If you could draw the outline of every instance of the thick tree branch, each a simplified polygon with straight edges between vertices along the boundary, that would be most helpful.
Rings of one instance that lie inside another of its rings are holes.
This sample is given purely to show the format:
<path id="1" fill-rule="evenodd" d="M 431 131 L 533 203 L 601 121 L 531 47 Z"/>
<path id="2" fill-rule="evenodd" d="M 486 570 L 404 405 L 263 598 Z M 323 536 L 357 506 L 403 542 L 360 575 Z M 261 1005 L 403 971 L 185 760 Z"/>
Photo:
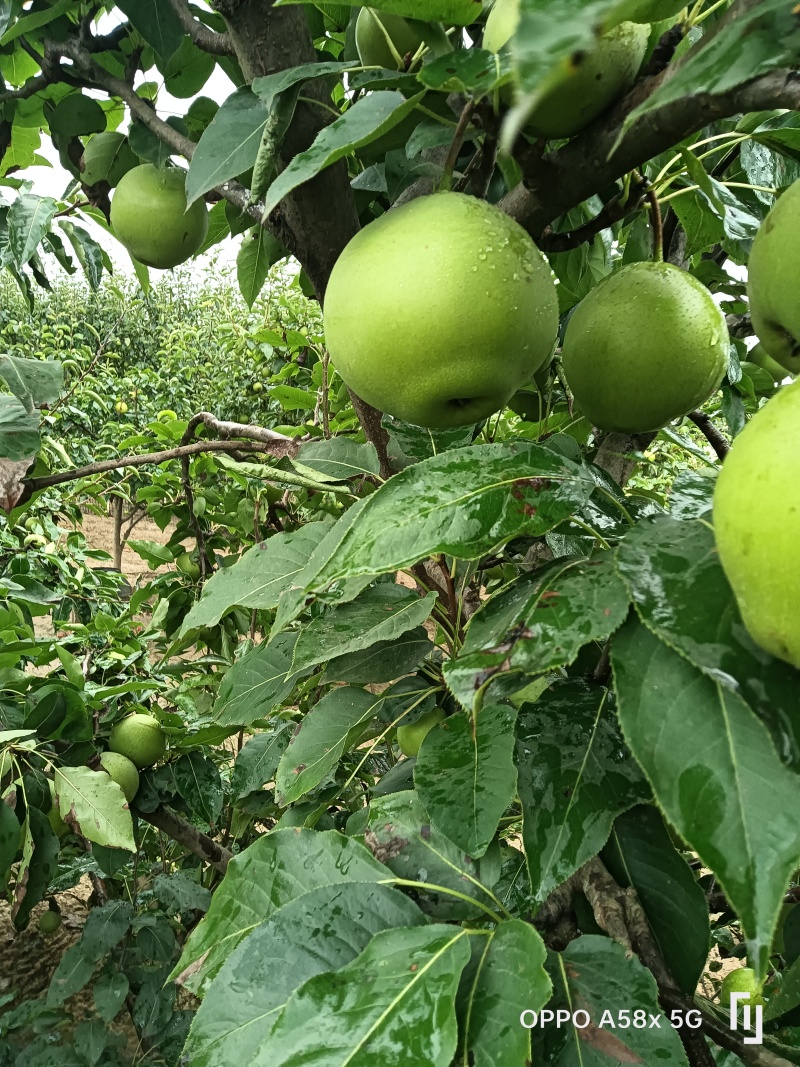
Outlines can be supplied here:
<path id="1" fill-rule="evenodd" d="M 177 16 L 183 28 L 197 47 L 213 55 L 230 56 L 235 54 L 230 37 L 226 34 L 218 33 L 203 24 L 194 17 L 186 0 L 167 0 Z"/>
<path id="2" fill-rule="evenodd" d="M 224 874 L 233 855 L 229 850 L 218 844 L 210 837 L 193 826 L 180 815 L 167 805 L 162 805 L 154 811 L 146 813 L 137 812 L 139 818 L 156 827 L 205 862 Z"/>
<path id="3" fill-rule="evenodd" d="M 617 180 L 714 121 L 742 113 L 779 108 L 800 110 L 800 73 L 787 69 L 770 72 L 724 95 L 701 93 L 681 98 L 641 117 L 623 135 L 622 130 L 626 117 L 662 83 L 670 72 L 669 68 L 660 75 L 640 83 L 617 108 L 594 123 L 563 147 L 539 157 L 534 152 L 522 163 L 527 177 L 499 203 L 501 207 L 524 226 L 536 238 L 556 218 L 590 197 L 598 188 Z"/>

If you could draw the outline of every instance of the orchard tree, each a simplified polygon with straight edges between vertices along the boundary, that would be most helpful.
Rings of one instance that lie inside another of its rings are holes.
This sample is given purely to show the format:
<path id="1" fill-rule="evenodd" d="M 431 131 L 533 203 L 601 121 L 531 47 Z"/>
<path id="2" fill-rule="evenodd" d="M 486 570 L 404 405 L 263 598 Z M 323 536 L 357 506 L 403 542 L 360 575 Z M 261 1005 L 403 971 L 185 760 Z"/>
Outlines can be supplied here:
<path id="1" fill-rule="evenodd" d="M 800 1064 L 800 387 L 788 381 L 800 368 L 800 20 L 790 0 L 380 0 L 380 6 L 262 0 L 8 0 L 0 5 L 1 260 L 30 302 L 59 266 L 100 287 L 116 240 L 131 254 L 139 283 L 235 236 L 241 294 L 252 307 L 276 263 L 295 257 L 310 304 L 304 329 L 260 330 L 251 340 L 275 373 L 264 391 L 265 426 L 200 411 L 182 423 L 168 409 L 141 434 L 120 432 L 118 454 L 79 467 L 58 440 L 58 407 L 96 372 L 96 359 L 66 372 L 58 361 L 0 355 L 0 489 L 17 558 L 0 572 L 0 875 L 20 930 L 43 900 L 39 929 L 58 937 L 57 891 L 87 873 L 95 890 L 86 929 L 64 954 L 45 998 L 19 1002 L 0 1022 L 2 1065 L 128 1063 L 109 1025 L 126 1006 L 139 1039 L 136 1062 L 228 1067 L 648 1064 Z M 96 493 L 124 474 L 160 525 L 178 524 L 167 547 L 139 541 L 144 558 L 178 568 L 92 615 L 69 593 L 77 620 L 42 638 L 31 623 L 57 599 L 32 566 L 41 539 L 25 522 L 59 485 Z M 65 171 L 62 199 L 38 196 L 27 178 L 48 136 Z M 71 1030 L 65 1000 L 90 986 L 96 1013 Z M 236 86 L 226 100 L 205 95 L 218 67 Z M 750 1035 L 727 999 L 736 990 L 750 997 Z M 719 956 L 737 966 L 718 995 Z"/>

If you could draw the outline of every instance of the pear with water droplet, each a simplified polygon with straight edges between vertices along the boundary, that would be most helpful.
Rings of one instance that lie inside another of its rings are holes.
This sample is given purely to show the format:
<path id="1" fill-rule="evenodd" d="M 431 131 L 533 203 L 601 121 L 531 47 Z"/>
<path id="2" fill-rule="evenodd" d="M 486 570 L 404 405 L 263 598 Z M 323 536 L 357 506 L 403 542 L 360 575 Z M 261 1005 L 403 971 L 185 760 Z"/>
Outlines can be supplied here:
<path id="1" fill-rule="evenodd" d="M 800 179 L 782 194 L 767 215 L 754 240 L 748 265 L 748 292 L 752 322 L 758 338 L 769 356 L 792 374 L 800 374 L 800 301 L 797 296 L 800 289 Z"/>
<path id="2" fill-rule="evenodd" d="M 583 300 L 570 319 L 562 352 L 562 363 L 567 382 L 581 411 L 598 429 L 634 434 L 654 431 L 704 403 L 718 388 L 726 371 L 729 351 L 729 336 L 724 316 L 707 289 L 696 278 L 670 264 L 641 261 L 624 267 L 603 279 Z"/>
<path id="3" fill-rule="evenodd" d="M 800 541 L 800 381 L 784 387 L 757 412 L 737 438 L 724 463 L 715 491 L 713 518 L 720 561 L 735 594 L 746 627 L 755 642 L 774 655 L 800 669 L 800 569 L 796 566 L 797 546 Z"/>
<path id="4" fill-rule="evenodd" d="M 434 429 L 476 424 L 502 408 L 521 386 L 530 381 L 553 351 L 558 325 L 557 291 L 548 264 L 527 233 L 507 215 L 484 201 L 450 191 L 420 198 L 389 212 L 360 231 L 346 247 L 331 273 L 324 304 L 326 339 L 333 363 L 346 384 L 367 403 L 404 421 Z"/>
<path id="5" fill-rule="evenodd" d="M 559 65 L 551 74 L 539 102 L 529 116 L 527 129 L 537 136 L 551 139 L 571 137 L 622 97 L 633 84 L 644 57 L 649 37 L 649 27 L 626 20 L 600 36 L 592 49 L 578 51 Z M 520 19 L 520 0 L 496 0 L 486 22 L 482 47 L 492 52 L 499 52 L 516 32 Z"/>

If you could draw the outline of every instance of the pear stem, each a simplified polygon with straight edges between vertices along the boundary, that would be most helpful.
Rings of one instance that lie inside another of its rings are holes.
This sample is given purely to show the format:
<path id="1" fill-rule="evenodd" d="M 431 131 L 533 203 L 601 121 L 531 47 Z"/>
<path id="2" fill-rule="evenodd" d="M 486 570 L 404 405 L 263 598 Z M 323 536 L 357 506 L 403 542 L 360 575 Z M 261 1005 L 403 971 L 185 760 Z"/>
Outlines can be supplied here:
<path id="1" fill-rule="evenodd" d="M 662 216 L 658 197 L 654 190 L 649 189 L 646 194 L 651 212 L 651 223 L 653 231 L 653 257 L 656 262 L 664 262 L 664 236 Z"/>
<path id="2" fill-rule="evenodd" d="M 469 123 L 475 108 L 475 101 L 470 99 L 465 106 L 458 121 L 448 153 L 439 187 L 440 191 L 450 191 L 452 185 L 455 168 L 461 148 L 463 144 Z"/>

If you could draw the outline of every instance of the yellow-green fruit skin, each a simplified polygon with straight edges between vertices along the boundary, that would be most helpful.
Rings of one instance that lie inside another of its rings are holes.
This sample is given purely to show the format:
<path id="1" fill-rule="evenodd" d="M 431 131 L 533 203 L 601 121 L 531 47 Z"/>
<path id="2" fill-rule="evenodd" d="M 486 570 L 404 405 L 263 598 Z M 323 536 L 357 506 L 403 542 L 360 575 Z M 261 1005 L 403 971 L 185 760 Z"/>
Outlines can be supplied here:
<path id="1" fill-rule="evenodd" d="M 755 642 L 768 652 L 800 669 L 800 570 L 794 564 L 800 539 L 800 381 L 781 388 L 750 421 L 738 437 L 724 463 L 715 490 L 713 516 L 718 556 L 736 597 L 745 626 Z"/>
<path id="2" fill-rule="evenodd" d="M 763 1006 L 765 1002 L 760 993 L 760 986 L 755 973 L 751 968 L 742 967 L 730 972 L 723 981 L 720 990 L 720 1002 L 726 1010 L 729 1005 L 730 994 L 736 992 L 751 993 L 749 1004 L 753 1006 Z"/>
<path id="3" fill-rule="evenodd" d="M 767 353 L 791 374 L 800 373 L 800 231 L 800 179 L 781 196 L 766 217 L 754 240 L 748 265 L 748 291 L 751 318 L 756 334 Z"/>
<path id="4" fill-rule="evenodd" d="M 702 283 L 673 265 L 651 262 L 629 264 L 601 281 L 581 302 L 568 324 L 562 354 L 564 374 L 578 406 L 593 425 L 603 430 L 633 434 L 654 431 L 702 404 L 718 389 L 728 365 L 729 339 L 725 317 Z"/>
<path id="5" fill-rule="evenodd" d="M 551 139 L 568 138 L 578 132 L 620 98 L 632 85 L 641 66 L 649 39 L 649 26 L 626 20 L 599 37 L 593 50 L 579 54 L 579 62 L 571 61 L 554 74 L 540 101 L 528 117 L 527 130 L 536 136 Z M 497 0 L 487 20 L 483 38 L 484 48 L 493 52 L 499 52 L 515 32 L 519 23 L 519 0 Z"/>
<path id="6" fill-rule="evenodd" d="M 527 233 L 504 213 L 483 201 L 455 193 L 437 193 L 392 210 L 358 233 L 343 251 L 331 274 L 324 305 L 326 338 L 335 366 L 348 386 L 369 404 L 402 420 L 422 426 L 438 428 L 475 424 L 502 408 L 521 385 L 527 383 L 552 352 L 558 327 L 558 311 L 555 287 L 548 264 Z"/>
<path id="7" fill-rule="evenodd" d="M 387 38 L 387 34 L 398 56 L 403 59 L 409 54 L 414 55 L 423 42 L 422 36 L 405 18 L 364 7 L 360 12 L 356 22 L 356 47 L 363 66 L 378 66 L 390 69 L 400 69 L 400 64 L 392 53 Z"/>
<path id="8" fill-rule="evenodd" d="M 625 4 L 615 7 L 614 12 L 615 17 L 621 20 L 626 20 L 638 23 L 648 23 L 664 21 L 678 15 L 687 5 L 686 0 L 625 0 Z"/>
<path id="9" fill-rule="evenodd" d="M 112 199 L 111 222 L 114 233 L 135 259 L 147 266 L 162 269 L 172 268 L 192 257 L 203 244 L 208 230 L 208 212 L 202 199 L 195 201 L 188 209 L 185 188 L 186 171 L 176 168 L 158 168 L 151 164 L 143 164 L 127 172 L 120 181 Z"/>
<path id="10" fill-rule="evenodd" d="M 111 750 L 100 754 L 100 764 L 109 775 L 111 779 L 119 785 L 127 801 L 131 802 L 139 787 L 139 775 L 135 764 L 127 757 Z"/>
<path id="11" fill-rule="evenodd" d="M 398 727 L 397 732 L 397 742 L 404 755 L 411 758 L 418 756 L 422 742 L 432 728 L 444 719 L 446 713 L 440 708 L 436 707 L 420 716 L 416 722 Z"/>
<path id="12" fill-rule="evenodd" d="M 51 934 L 58 930 L 61 925 L 61 915 L 57 912 L 50 910 L 46 910 L 40 915 L 38 921 L 38 926 L 40 931 L 45 934 Z"/>
<path id="13" fill-rule="evenodd" d="M 772 378 L 774 382 L 778 383 L 783 381 L 789 377 L 790 372 L 769 355 L 763 345 L 760 343 L 748 352 L 747 360 L 766 371 Z"/>
<path id="14" fill-rule="evenodd" d="M 166 739 L 160 724 L 151 716 L 140 714 L 132 714 L 113 727 L 109 740 L 109 750 L 127 757 L 139 769 L 152 765 L 162 758 L 166 750 Z"/>

